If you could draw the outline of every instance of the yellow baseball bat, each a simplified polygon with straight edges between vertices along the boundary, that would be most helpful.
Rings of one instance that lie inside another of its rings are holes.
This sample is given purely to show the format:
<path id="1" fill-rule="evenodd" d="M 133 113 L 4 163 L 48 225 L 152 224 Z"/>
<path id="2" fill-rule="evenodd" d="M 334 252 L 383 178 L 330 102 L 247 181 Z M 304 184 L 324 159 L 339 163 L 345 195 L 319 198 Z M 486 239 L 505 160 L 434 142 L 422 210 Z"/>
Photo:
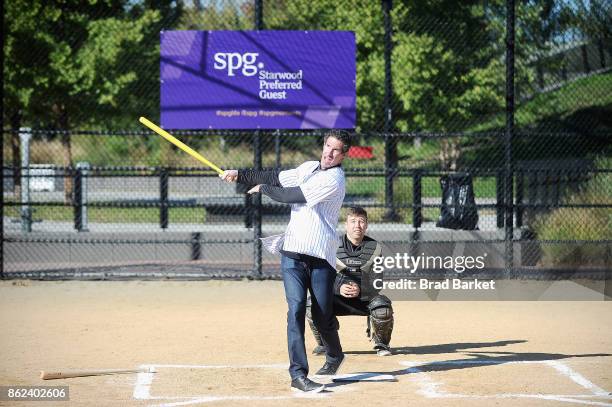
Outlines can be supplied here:
<path id="1" fill-rule="evenodd" d="M 224 171 L 213 163 L 208 160 L 196 151 L 191 148 L 176 138 L 166 131 L 144 117 L 140 117 L 139 120 L 141 123 L 161 136 L 182 150 L 201 162 L 209 167 L 221 175 L 222 175 Z"/>

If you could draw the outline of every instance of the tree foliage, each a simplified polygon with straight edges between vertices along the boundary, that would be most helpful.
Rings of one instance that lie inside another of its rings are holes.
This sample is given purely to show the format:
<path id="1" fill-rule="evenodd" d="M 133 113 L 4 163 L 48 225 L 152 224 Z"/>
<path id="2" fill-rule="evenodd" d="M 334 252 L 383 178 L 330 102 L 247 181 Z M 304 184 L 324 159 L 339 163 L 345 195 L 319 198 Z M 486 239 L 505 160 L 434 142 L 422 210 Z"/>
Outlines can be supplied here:
<path id="1" fill-rule="evenodd" d="M 5 116 L 20 110 L 25 123 L 38 127 L 65 128 L 103 126 L 110 119 L 121 122 L 121 118 L 134 111 L 144 101 L 150 100 L 151 90 L 158 88 L 158 34 L 162 19 L 159 7 L 133 4 L 129 1 L 101 0 L 52 2 L 17 0 L 6 3 L 4 65 Z"/>
<path id="2" fill-rule="evenodd" d="M 142 99 L 133 97 L 131 92 L 151 79 L 150 68 L 138 70 L 136 62 L 147 56 L 149 68 L 158 58 L 150 40 L 161 18 L 160 12 L 150 7 L 134 7 L 129 1 L 113 0 L 91 0 L 87 1 L 69 0 L 58 2 L 16 0 L 5 3 L 4 30 L 5 36 L 4 59 L 4 118 L 16 125 L 68 130 L 72 128 L 102 127 L 109 118 L 114 118 L 116 124 L 135 110 Z M 63 147 L 64 167 L 72 166 L 71 138 L 64 133 L 61 138 Z M 65 200 L 71 200 L 72 185 L 68 176 L 65 180 Z"/>

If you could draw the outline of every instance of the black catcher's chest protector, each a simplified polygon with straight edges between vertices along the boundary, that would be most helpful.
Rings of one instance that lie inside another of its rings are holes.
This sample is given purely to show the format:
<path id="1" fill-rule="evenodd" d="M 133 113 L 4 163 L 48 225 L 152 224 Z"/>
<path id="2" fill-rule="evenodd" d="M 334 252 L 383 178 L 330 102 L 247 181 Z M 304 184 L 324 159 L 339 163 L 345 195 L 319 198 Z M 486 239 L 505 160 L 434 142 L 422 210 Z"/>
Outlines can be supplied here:
<path id="1" fill-rule="evenodd" d="M 372 288 L 373 272 L 372 270 L 375 257 L 380 257 L 382 249 L 380 244 L 376 241 L 366 236 L 364 238 L 361 245 L 357 247 L 353 246 L 345 235 L 336 253 L 337 261 L 337 269 L 341 276 L 344 284 L 352 281 L 360 286 L 361 293 L 360 298 L 367 301 L 378 293 Z"/>

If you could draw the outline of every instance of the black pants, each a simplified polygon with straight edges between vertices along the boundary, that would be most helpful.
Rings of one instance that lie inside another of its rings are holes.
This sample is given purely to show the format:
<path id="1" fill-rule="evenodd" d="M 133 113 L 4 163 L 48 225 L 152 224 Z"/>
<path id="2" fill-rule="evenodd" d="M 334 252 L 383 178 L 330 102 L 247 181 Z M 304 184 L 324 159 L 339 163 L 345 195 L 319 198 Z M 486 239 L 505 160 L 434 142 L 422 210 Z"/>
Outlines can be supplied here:
<path id="1" fill-rule="evenodd" d="M 337 295 L 334 295 L 333 308 L 333 314 L 336 316 L 343 316 L 352 315 L 369 316 L 368 301 L 363 301 L 358 298 L 348 298 Z"/>

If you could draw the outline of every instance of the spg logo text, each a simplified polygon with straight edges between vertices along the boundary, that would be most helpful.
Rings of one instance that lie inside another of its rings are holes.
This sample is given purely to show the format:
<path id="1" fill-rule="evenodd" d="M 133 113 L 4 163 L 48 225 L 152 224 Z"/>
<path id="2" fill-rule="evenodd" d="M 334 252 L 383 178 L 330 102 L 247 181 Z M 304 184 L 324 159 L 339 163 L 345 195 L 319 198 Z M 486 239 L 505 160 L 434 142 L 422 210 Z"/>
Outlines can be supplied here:
<path id="1" fill-rule="evenodd" d="M 247 53 L 241 54 L 236 52 L 224 53 L 219 52 L 214 54 L 214 68 L 218 70 L 226 70 L 229 77 L 235 76 L 235 71 L 240 70 L 244 76 L 254 76 L 257 72 L 259 68 L 263 68 L 263 63 L 255 64 L 257 58 L 259 54 L 257 53 Z"/>

